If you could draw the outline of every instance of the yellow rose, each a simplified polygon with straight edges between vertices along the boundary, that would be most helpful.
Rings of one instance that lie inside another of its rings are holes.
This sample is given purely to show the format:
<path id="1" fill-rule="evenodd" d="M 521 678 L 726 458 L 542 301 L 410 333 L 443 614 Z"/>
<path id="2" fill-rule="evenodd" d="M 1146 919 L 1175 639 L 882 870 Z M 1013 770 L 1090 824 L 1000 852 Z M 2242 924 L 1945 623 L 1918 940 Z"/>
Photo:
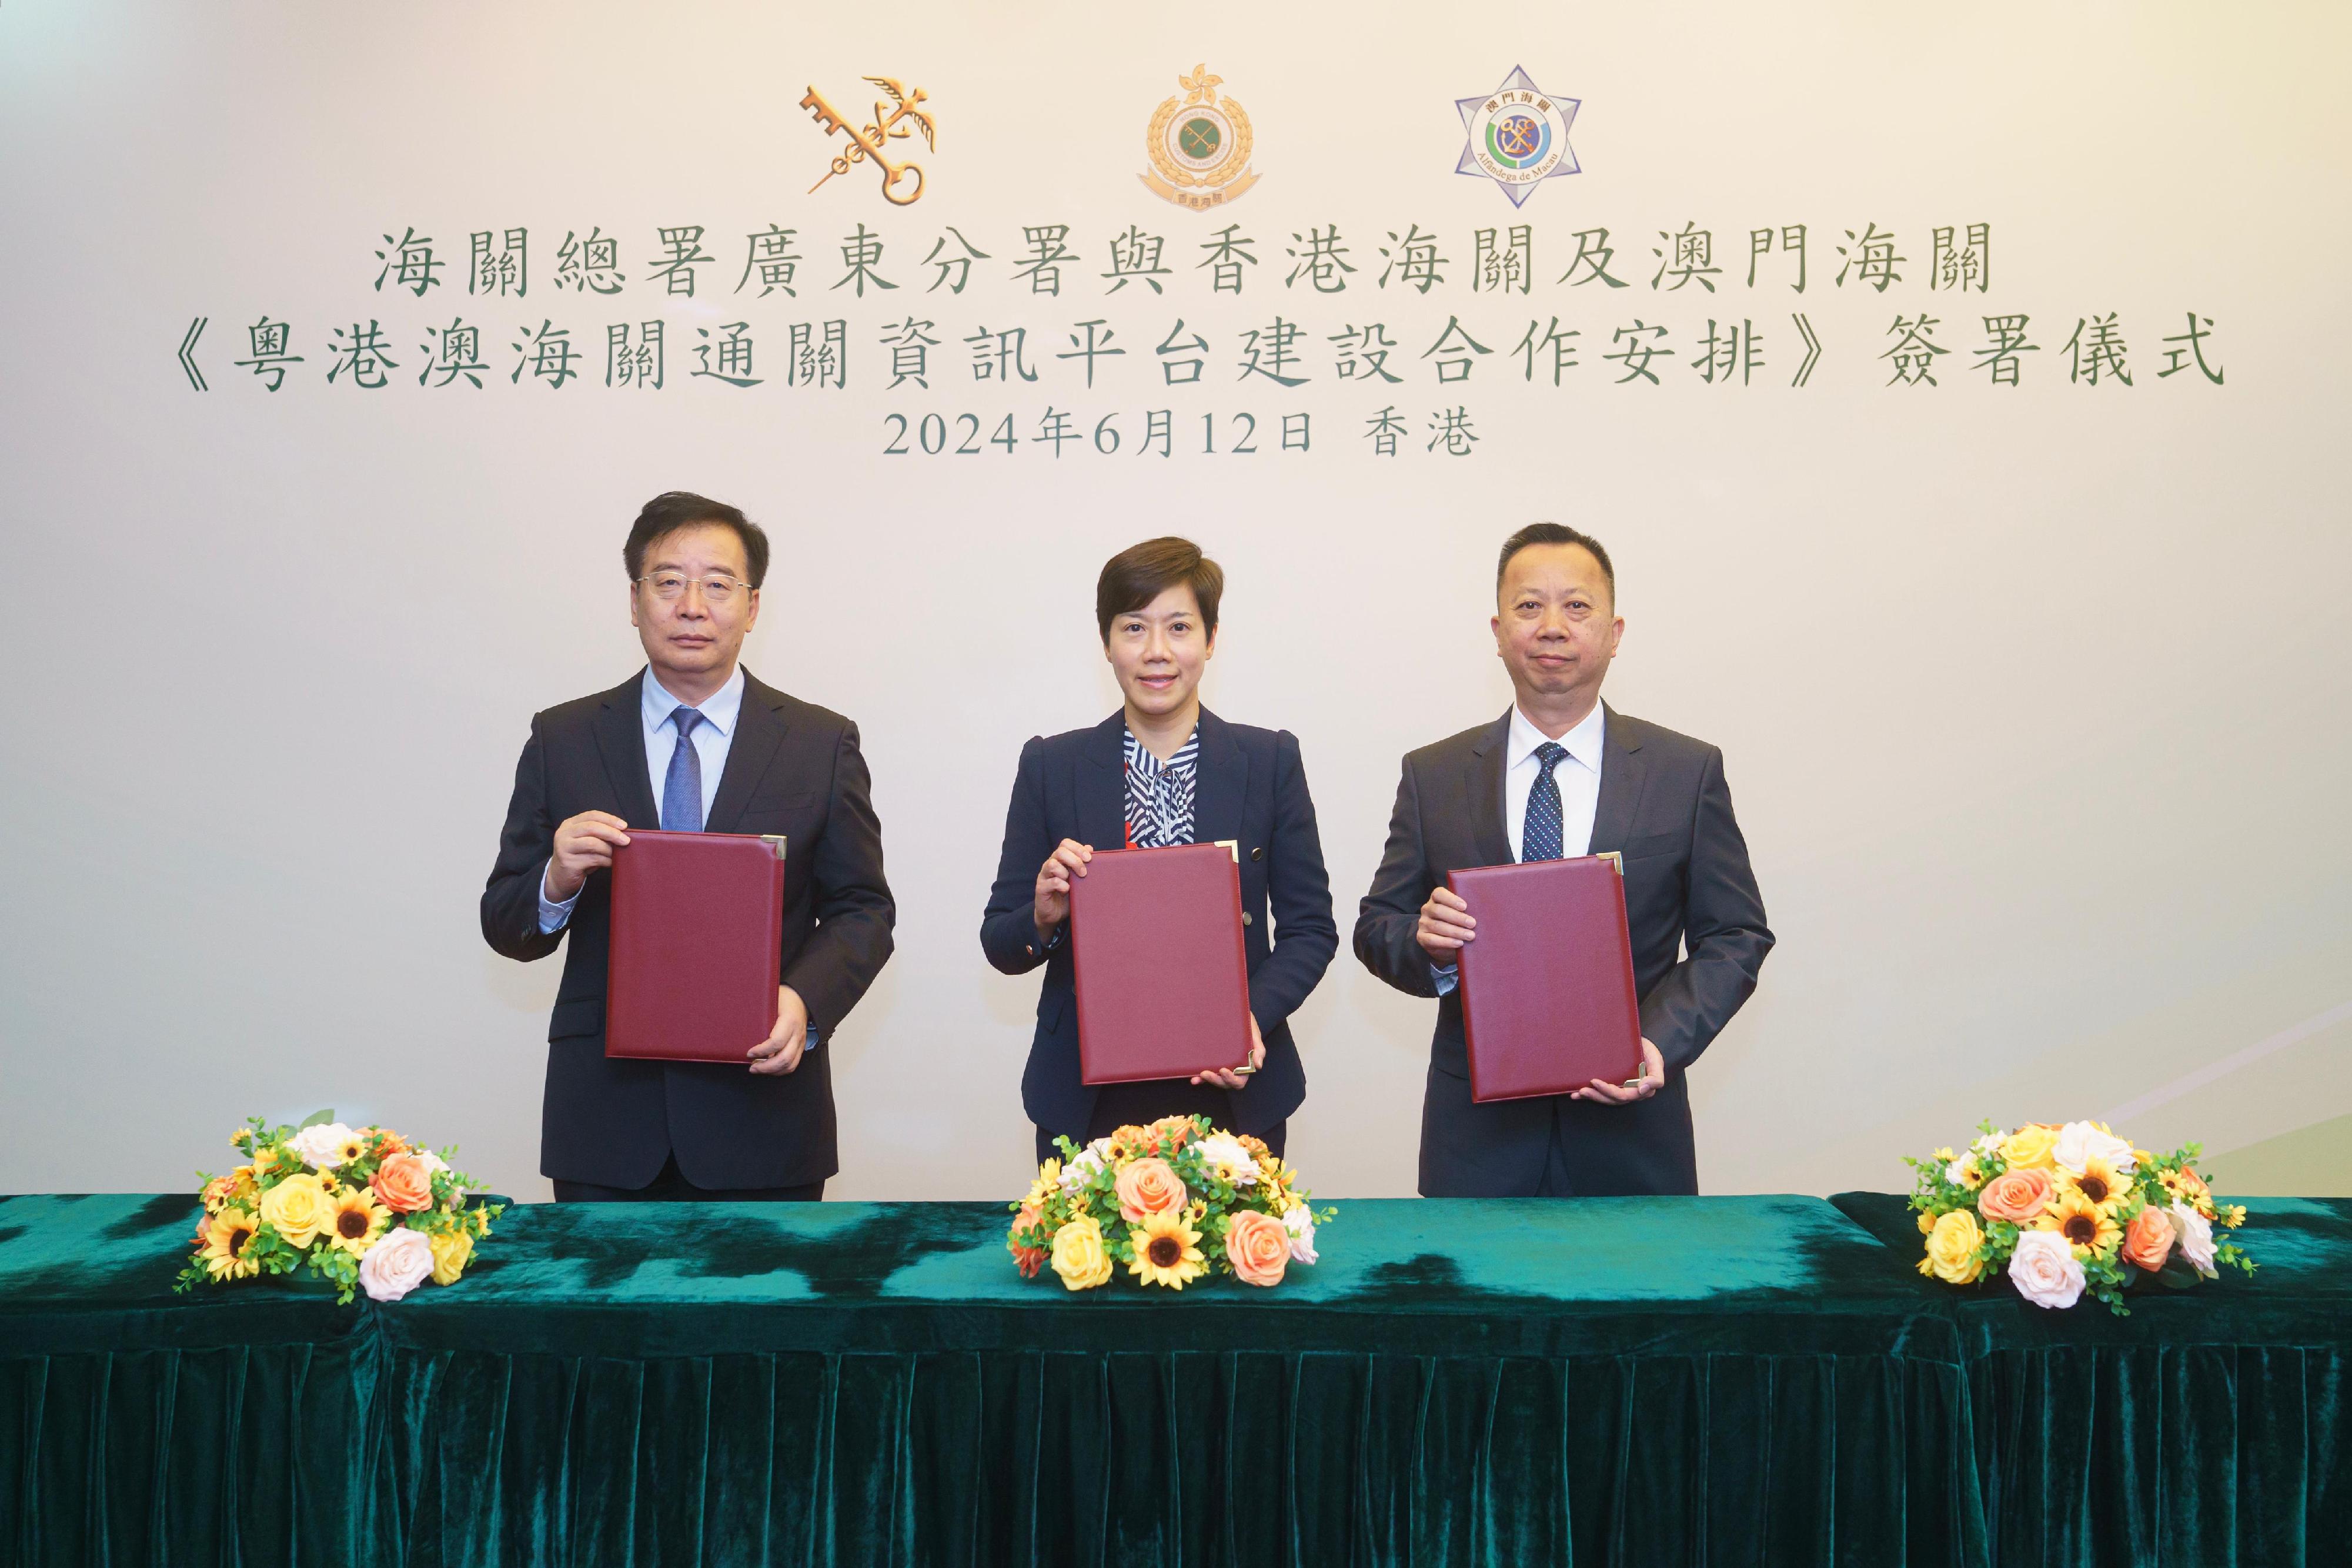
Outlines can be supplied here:
<path id="1" fill-rule="evenodd" d="M 307 1176 L 297 1176 L 277 1184 L 261 1197 L 258 1217 L 270 1224 L 278 1236 L 297 1249 L 309 1247 L 335 1220 L 335 1205 L 317 1181 Z"/>
<path id="2" fill-rule="evenodd" d="M 1068 1221 L 1056 1230 L 1052 1240 L 1051 1263 L 1067 1289 L 1074 1291 L 1102 1286 L 1111 1279 L 1114 1266 L 1106 1249 L 1098 1223 L 1090 1216 Z"/>
<path id="3" fill-rule="evenodd" d="M 1972 1213 L 1965 1209 L 1955 1209 L 1938 1217 L 1926 1242 L 1927 1260 L 1936 1277 L 1955 1284 L 1973 1283 L 1982 1272 L 1982 1261 L 1974 1255 L 1984 1239 Z"/>
<path id="4" fill-rule="evenodd" d="M 434 1262 L 431 1276 L 436 1284 L 447 1285 L 457 1282 L 468 1263 L 474 1249 L 474 1239 L 470 1231 L 462 1228 L 451 1231 L 428 1233 L 428 1239 Z"/>
<path id="5" fill-rule="evenodd" d="M 2027 1124 L 2010 1135 L 2001 1145 L 2000 1152 L 2004 1163 L 2013 1167 L 2053 1169 L 2053 1153 L 2059 1131 L 2042 1124 Z"/>

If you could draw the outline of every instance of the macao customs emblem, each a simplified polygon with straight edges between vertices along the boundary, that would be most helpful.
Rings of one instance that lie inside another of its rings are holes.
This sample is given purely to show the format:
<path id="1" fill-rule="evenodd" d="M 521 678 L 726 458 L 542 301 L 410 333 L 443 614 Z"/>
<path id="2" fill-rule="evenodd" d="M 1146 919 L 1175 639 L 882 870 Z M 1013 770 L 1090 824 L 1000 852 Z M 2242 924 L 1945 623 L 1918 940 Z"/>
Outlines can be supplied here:
<path id="1" fill-rule="evenodd" d="M 1542 180 L 1580 172 L 1569 141 L 1569 131 L 1581 101 L 1543 94 L 1523 69 L 1516 68 L 1494 93 L 1455 101 L 1468 135 L 1456 172 L 1493 179 L 1516 205 L 1523 204 Z"/>
<path id="2" fill-rule="evenodd" d="M 1189 76 L 1179 77 L 1182 93 L 1167 99 L 1155 111 L 1147 132 L 1147 149 L 1153 171 L 1139 175 L 1146 186 L 1163 198 L 1195 210 L 1205 210 L 1239 197 L 1260 178 L 1247 167 L 1252 148 L 1251 123 L 1239 102 L 1217 93 L 1223 78 L 1207 73 L 1203 63 Z"/>

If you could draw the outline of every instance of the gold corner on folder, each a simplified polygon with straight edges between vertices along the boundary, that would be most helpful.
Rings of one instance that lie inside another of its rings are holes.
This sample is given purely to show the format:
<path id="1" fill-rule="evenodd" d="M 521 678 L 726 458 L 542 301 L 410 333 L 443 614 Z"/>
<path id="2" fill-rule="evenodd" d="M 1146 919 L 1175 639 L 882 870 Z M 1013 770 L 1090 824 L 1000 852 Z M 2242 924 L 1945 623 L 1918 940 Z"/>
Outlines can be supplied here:
<path id="1" fill-rule="evenodd" d="M 1240 861 L 1237 840 L 1212 841 L 1220 847 L 1226 848 L 1237 866 Z"/>
<path id="2" fill-rule="evenodd" d="M 1610 862 L 1619 876 L 1623 877 L 1623 862 L 1622 852 L 1614 851 L 1598 852 L 1598 858 L 1603 858 Z"/>
<path id="3" fill-rule="evenodd" d="M 760 839 L 768 845 L 779 862 L 784 861 L 786 857 L 787 836 L 780 834 L 761 834 Z"/>

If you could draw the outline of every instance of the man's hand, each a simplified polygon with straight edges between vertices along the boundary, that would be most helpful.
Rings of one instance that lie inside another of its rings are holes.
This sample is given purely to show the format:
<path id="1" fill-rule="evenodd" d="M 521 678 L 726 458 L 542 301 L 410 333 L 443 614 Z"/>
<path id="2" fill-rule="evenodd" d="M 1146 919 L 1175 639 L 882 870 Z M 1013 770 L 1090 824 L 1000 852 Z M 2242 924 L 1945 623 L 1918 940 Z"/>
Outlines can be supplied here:
<path id="1" fill-rule="evenodd" d="M 1597 1079 L 1591 1081 L 1590 1086 L 1574 1090 L 1570 1098 L 1621 1104 L 1654 1098 L 1665 1082 L 1665 1069 L 1662 1054 L 1654 1044 L 1645 1037 L 1641 1040 L 1643 1060 L 1642 1075 L 1636 1086 L 1632 1088 Z"/>
<path id="2" fill-rule="evenodd" d="M 749 1050 L 750 1071 L 762 1075 L 781 1075 L 793 1073 L 803 1059 L 808 1024 L 804 1002 L 791 987 L 779 986 L 778 1019 L 770 1037 Z"/>
<path id="3" fill-rule="evenodd" d="M 1416 931 L 1417 941 L 1433 963 L 1443 967 L 1456 963 L 1459 949 L 1475 937 L 1475 918 L 1468 914 L 1465 902 L 1449 889 L 1441 885 L 1433 890 L 1420 912 Z"/>
<path id="4" fill-rule="evenodd" d="M 1247 1086 L 1247 1075 L 1237 1071 L 1216 1069 L 1192 1076 L 1190 1082 L 1195 1085 L 1209 1084 L 1235 1092 Z M 1248 1059 L 1250 1071 L 1254 1072 L 1263 1066 L 1265 1053 L 1260 1028 L 1254 1015 L 1248 1017 L 1251 1047 Z"/>
<path id="5" fill-rule="evenodd" d="M 1090 846 L 1065 838 L 1043 864 L 1035 883 L 1034 921 L 1041 940 L 1045 939 L 1068 917 L 1071 876 L 1084 877 L 1093 852 Z"/>
<path id="6" fill-rule="evenodd" d="M 616 816 L 599 810 L 588 810 L 571 817 L 559 825 L 553 836 L 553 850 L 545 873 L 543 887 L 550 903 L 562 904 L 578 894 L 590 872 L 611 867 L 614 848 L 628 843 L 625 822 Z"/>

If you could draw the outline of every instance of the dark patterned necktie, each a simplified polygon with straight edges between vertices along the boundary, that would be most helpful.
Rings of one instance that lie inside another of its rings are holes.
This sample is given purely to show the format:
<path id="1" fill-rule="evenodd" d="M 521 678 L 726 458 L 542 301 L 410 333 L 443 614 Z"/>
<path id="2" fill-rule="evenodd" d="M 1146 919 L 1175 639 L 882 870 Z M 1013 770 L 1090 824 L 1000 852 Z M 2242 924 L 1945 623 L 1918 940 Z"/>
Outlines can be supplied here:
<path id="1" fill-rule="evenodd" d="M 665 831 L 696 832 L 703 831 L 702 788 L 698 755 L 690 737 L 703 716 L 694 707 L 680 706 L 671 716 L 678 733 L 666 777 L 660 822 Z"/>
<path id="2" fill-rule="evenodd" d="M 1541 764 L 1539 774 L 1528 791 L 1523 824 L 1521 862 L 1531 862 L 1563 858 L 1563 808 L 1553 769 L 1570 753 L 1557 743 L 1547 741 L 1533 753 Z"/>

